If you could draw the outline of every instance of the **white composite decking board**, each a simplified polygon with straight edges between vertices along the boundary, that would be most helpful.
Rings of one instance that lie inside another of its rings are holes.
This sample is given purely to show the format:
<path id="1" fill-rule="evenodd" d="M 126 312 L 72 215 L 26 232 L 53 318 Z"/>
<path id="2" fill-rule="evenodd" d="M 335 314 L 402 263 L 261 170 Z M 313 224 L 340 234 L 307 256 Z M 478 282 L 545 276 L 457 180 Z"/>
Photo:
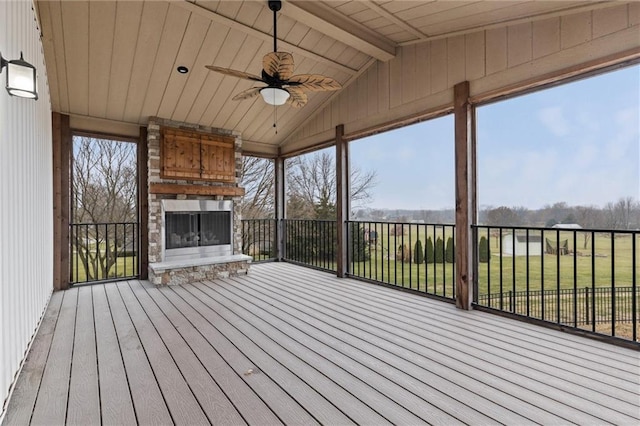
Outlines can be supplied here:
<path id="1" fill-rule="evenodd" d="M 338 349 L 346 356 L 356 359 L 363 365 L 383 373 L 387 377 L 423 399 L 422 404 L 439 408 L 465 422 L 481 421 L 485 423 L 495 422 L 495 418 L 509 419 L 512 424 L 526 424 L 528 419 L 508 410 L 469 391 L 426 369 L 418 362 L 412 362 L 388 350 L 381 339 L 371 343 L 362 337 L 362 329 L 351 332 L 343 331 L 353 329 L 350 325 L 344 324 L 321 311 L 309 309 L 300 310 L 301 304 L 294 301 L 287 303 L 287 298 L 280 295 L 269 295 L 270 288 L 263 289 L 253 288 L 254 292 L 250 293 L 244 289 L 226 288 L 238 297 L 245 293 L 252 299 L 260 299 L 264 302 L 263 309 L 286 324 L 323 342 L 328 346 Z M 460 401 L 461 394 L 473 399 L 473 407 L 469 407 Z"/>
<path id="2" fill-rule="evenodd" d="M 29 424 L 46 364 L 63 299 L 63 292 L 54 292 L 51 297 L 49 304 L 27 357 L 13 392 L 7 408 L 7 414 L 2 424 L 9 425 Z"/>
<path id="3" fill-rule="evenodd" d="M 398 424 L 406 424 L 427 421 L 415 415 L 405 408 L 424 401 L 419 400 L 411 395 L 403 395 L 404 389 L 397 387 L 393 388 L 377 377 L 377 373 L 365 368 L 348 368 L 339 365 L 341 360 L 343 365 L 348 359 L 337 360 L 332 348 L 319 344 L 301 333 L 296 333 L 294 330 L 271 325 L 262 317 L 250 312 L 261 309 L 257 302 L 246 310 L 228 299 L 224 298 L 206 285 L 197 287 L 206 294 L 211 296 L 211 303 L 215 306 L 217 311 L 230 316 L 232 320 L 234 316 L 242 319 L 245 323 L 240 327 L 248 334 L 260 342 L 267 338 L 277 345 L 274 354 L 281 361 L 288 364 L 287 358 L 298 359 L 308 365 L 307 370 L 315 369 L 331 382 L 349 393 L 340 395 L 343 391 L 332 391 L 328 389 L 327 395 L 337 394 L 332 404 L 339 406 L 358 423 L 367 423 L 387 421 Z M 437 419 L 442 422 L 454 423 L 455 419 L 445 413 L 432 413 L 433 421 Z M 367 418 L 358 418 L 359 412 L 354 412 L 354 407 L 361 411 L 374 411 L 383 417 Z M 401 401 L 399 403 L 388 396 L 393 394 Z M 319 382 L 310 376 L 309 381 L 315 384 Z"/>
<path id="4" fill-rule="evenodd" d="M 571 416 L 573 409 L 573 414 L 578 415 L 581 419 L 584 415 L 586 421 L 589 419 L 587 412 L 591 412 L 591 416 L 608 416 L 622 422 L 638 421 L 638 409 L 637 405 L 638 397 L 638 385 L 628 394 L 623 392 L 622 395 L 627 397 L 628 402 L 604 398 L 605 402 L 599 402 L 588 387 L 580 387 L 578 388 L 587 393 L 591 393 L 592 401 L 587 400 L 583 401 L 581 397 L 577 398 L 570 394 L 567 390 L 561 391 L 552 387 L 545 390 L 546 384 L 541 382 L 535 383 L 529 378 L 522 386 L 532 387 L 530 388 L 544 398 L 549 391 L 551 396 L 569 404 L 564 406 L 556 406 L 556 412 L 562 413 L 562 416 Z M 347 287 L 355 281 L 351 280 L 346 280 L 342 282 L 327 275 L 324 279 L 320 276 L 313 279 L 322 279 L 323 285 L 317 285 L 310 286 L 313 291 L 309 296 L 309 300 L 314 299 L 317 301 L 322 296 L 323 292 L 328 292 L 330 299 L 325 300 L 324 307 L 327 311 L 333 309 L 336 305 L 340 305 L 340 297 L 343 297 L 344 293 L 349 291 Z M 273 288 L 279 285 L 286 286 L 285 291 L 291 291 L 296 292 L 303 288 L 308 287 L 308 276 L 299 276 L 299 280 L 295 279 L 297 271 L 290 274 L 286 274 L 286 278 L 274 278 L 270 284 Z M 402 320 L 395 324 L 393 328 L 390 328 L 385 324 L 378 321 L 376 325 L 377 318 L 385 318 L 386 322 L 390 320 L 386 310 L 383 312 L 374 312 L 371 318 L 373 327 L 377 329 L 382 329 L 387 328 L 388 333 L 394 333 L 403 328 L 404 323 L 406 322 L 405 315 L 401 314 L 396 315 Z M 429 338 L 429 334 L 443 325 L 436 324 L 431 330 L 426 330 L 422 332 L 414 326 L 406 325 L 406 327 L 412 331 L 407 335 L 407 339 L 419 340 L 418 337 Z M 350 300 L 343 307 L 345 312 L 349 311 L 352 313 L 343 321 L 358 321 L 360 317 L 354 314 L 361 308 L 357 308 L 358 300 L 354 298 Z M 455 352 L 448 353 L 442 352 L 441 362 L 449 362 L 451 358 L 456 356 Z M 501 375 L 501 366 L 496 365 L 493 372 L 486 380 L 494 380 L 493 375 Z M 606 402 L 610 402 L 614 403 L 615 408 L 619 409 L 623 414 L 621 415 L 617 412 L 608 408 Z M 637 380 L 637 373 L 627 375 L 627 379 L 630 379 L 630 384 Z M 432 340 L 424 342 L 425 346 L 439 345 L 439 342 Z M 512 393 L 515 395 L 526 393 L 527 389 L 521 389 L 519 393 L 516 386 Z M 512 384 L 519 386 L 517 383 L 518 369 L 513 372 L 515 379 Z M 331 283 L 335 283 L 339 287 L 333 291 L 326 289 L 332 285 Z M 439 308 L 447 307 L 445 304 L 429 301 Z M 375 300 L 370 300 L 365 303 L 367 308 L 376 303 Z M 263 271 L 260 278 L 261 283 L 268 279 Z M 533 396 L 526 397 L 527 401 L 532 398 L 539 401 L 540 397 Z M 499 351 L 493 358 L 495 360 L 501 360 Z M 554 406 L 554 404 L 545 403 L 541 405 L 549 408 Z M 504 383 L 497 388 L 502 389 L 508 389 Z M 364 292 L 358 295 L 361 298 L 367 298 Z M 590 369 L 583 369 L 583 373 L 590 374 Z M 450 339 L 456 343 L 465 339 Z M 510 380 L 509 375 L 503 375 L 505 380 Z M 441 336 L 443 341 L 447 338 L 446 334 Z M 564 363 L 571 362 L 571 359 L 565 359 Z M 399 345 L 403 344 L 401 340 L 395 342 Z M 451 365 L 452 371 L 456 371 L 455 366 Z M 438 358 L 434 356 L 433 361 L 438 362 Z M 283 280 L 290 280 L 295 280 L 291 282 L 283 282 Z M 616 396 L 618 397 L 622 394 L 617 391 Z M 552 381 L 553 375 L 547 376 Z M 484 317 L 487 314 L 477 313 Z M 464 351 L 464 346 L 459 347 Z M 282 298 L 287 294 L 281 294 Z M 583 409 L 586 413 L 580 413 Z M 389 289 L 382 289 L 388 292 Z M 483 353 L 478 350 L 478 354 Z M 602 403 L 602 407 L 597 406 Z M 576 409 L 581 410 L 576 413 Z M 592 421 L 597 421 L 597 419 L 592 419 Z M 628 353 L 634 353 L 632 350 Z M 556 383 L 562 383 L 557 380 Z M 561 360 L 554 360 L 557 362 Z"/>
<path id="5" fill-rule="evenodd" d="M 249 358 L 253 364 L 249 366 L 246 371 L 252 370 L 269 375 L 276 383 L 287 383 L 287 392 L 318 421 L 323 424 L 348 423 L 353 421 L 338 408 L 329 402 L 326 398 L 317 388 L 317 384 L 313 382 L 313 386 L 301 378 L 288 366 L 284 366 L 279 359 L 260 345 L 249 338 L 210 307 L 195 296 L 187 289 L 192 286 L 187 285 L 173 290 L 187 301 L 217 329 Z M 301 361 L 298 365 L 301 369 L 306 368 Z M 321 381 L 320 376 L 315 377 Z"/>
<path id="6" fill-rule="evenodd" d="M 172 324 L 149 296 L 138 280 L 127 283 L 157 332 L 166 347 L 200 406 L 206 415 L 209 422 L 216 424 L 243 424 L 244 420 L 211 376 L 191 349 Z M 195 419 L 186 419 L 190 423 L 202 422 L 203 418 Z M 120 285 L 121 293 L 127 289 Z"/>
<path id="7" fill-rule="evenodd" d="M 148 359 L 156 380 L 160 388 L 170 412 L 173 422 L 177 424 L 186 424 L 203 425 L 209 422 L 201 407 L 157 331 L 128 286 L 124 282 L 117 285 L 121 297 Z"/>
<path id="8" fill-rule="evenodd" d="M 74 337 L 74 327 L 78 294 L 77 289 L 72 289 L 64 293 L 59 315 L 41 383 L 38 392 L 34 409 L 30 422 L 37 425 L 63 424 L 66 419 L 69 383 Z"/>
<path id="9" fill-rule="evenodd" d="M 252 266 L 248 276 L 170 287 L 155 287 L 148 282 L 135 280 L 81 287 L 54 293 L 17 382 L 3 424 L 169 424 L 173 423 L 252 424 L 315 424 L 382 423 L 555 424 L 640 424 L 640 352 L 478 311 L 459 311 L 451 304 L 351 279 L 338 279 L 334 275 L 289 264 L 269 263 Z"/>
<path id="10" fill-rule="evenodd" d="M 135 424 L 136 416 L 118 340 L 104 285 L 95 285 L 91 287 L 93 295 L 94 316 L 98 365 L 98 371 L 101 411 L 101 419 L 104 424 Z"/>
<path id="11" fill-rule="evenodd" d="M 168 424 L 173 422 L 167 406 L 147 357 L 146 352 L 129 316 L 118 290 L 117 284 L 105 284 L 105 288 L 110 309 L 127 377 L 128 384 L 136 415 L 136 421 L 142 424 Z"/>
<path id="12" fill-rule="evenodd" d="M 490 336 L 494 339 L 496 345 L 501 342 L 511 346 L 518 345 L 524 350 L 535 350 L 544 355 L 552 354 L 559 356 L 567 355 L 583 368 L 586 362 L 591 369 L 604 372 L 603 377 L 628 380 L 630 373 L 635 373 L 640 365 L 640 358 L 637 353 L 626 348 L 619 347 L 573 335 L 548 330 L 538 326 L 512 320 L 495 315 L 483 316 L 481 323 L 465 316 L 459 317 L 454 313 L 453 318 L 466 330 L 475 334 Z M 349 279 L 349 285 L 340 289 L 363 300 L 381 302 L 388 309 L 395 309 L 403 314 L 413 312 L 421 316 L 425 313 L 422 308 L 428 307 L 428 312 L 451 317 L 451 311 L 446 304 L 436 303 L 426 298 L 418 298 L 403 291 L 399 294 L 389 293 L 389 289 Z M 323 273 L 316 271 L 311 271 L 311 274 Z"/>
<path id="13" fill-rule="evenodd" d="M 412 376 L 395 367 L 390 363 L 376 357 L 378 353 L 372 351 L 376 356 L 357 348 L 362 342 L 351 343 L 337 339 L 322 331 L 322 321 L 312 318 L 306 328 L 297 309 L 283 303 L 281 298 L 264 298 L 257 292 L 252 292 L 244 288 L 239 290 L 240 295 L 231 287 L 215 283 L 210 286 L 222 296 L 245 308 L 247 312 L 254 310 L 257 321 L 261 321 L 294 338 L 306 347 L 331 360 L 338 366 L 363 380 L 371 387 L 378 390 L 399 405 L 421 417 L 423 421 L 440 421 L 451 425 L 466 420 L 459 414 L 467 409 L 458 402 L 450 398 L 440 408 L 431 400 L 442 396 L 429 389 L 426 383 L 420 383 Z M 491 419 L 478 411 L 468 409 L 466 415 L 484 423 L 491 423 Z M 242 296 L 261 302 L 259 307 Z M 299 315 L 286 314 L 287 310 Z M 519 418 L 521 424 L 523 419 Z"/>
<path id="14" fill-rule="evenodd" d="M 456 360 L 461 357 L 454 351 L 447 351 L 437 347 L 441 343 L 435 340 L 427 342 L 420 342 L 411 334 L 399 328 L 384 331 L 386 324 L 372 325 L 367 323 L 366 319 L 360 318 L 356 315 L 344 315 L 340 313 L 333 313 L 343 319 L 336 327 L 355 327 L 354 334 L 369 338 L 373 344 L 383 347 L 387 345 L 398 356 L 411 360 L 419 366 L 424 365 L 433 373 L 450 381 L 470 391 L 466 399 L 466 404 L 470 406 L 477 406 L 479 398 L 489 398 L 494 401 L 525 417 L 541 423 L 547 423 L 551 421 L 563 421 L 559 417 L 539 408 L 534 404 L 523 404 L 517 395 L 512 395 L 516 390 L 522 392 L 527 390 L 518 388 L 516 384 L 507 380 L 500 380 L 496 377 L 483 375 L 483 370 L 474 369 L 472 365 Z M 324 303 L 317 297 L 312 296 L 305 300 L 297 299 L 300 304 L 312 309 L 314 304 L 318 303 L 326 311 L 331 311 L 331 304 Z M 537 400 L 541 399 L 539 395 L 529 393 L 528 397 Z M 454 396 L 465 401 L 461 393 L 453 393 Z M 280 297 L 286 297 L 286 294 L 279 294 Z M 339 324 L 349 324 L 344 326 Z"/>
<path id="15" fill-rule="evenodd" d="M 144 289 L 149 297 L 166 318 L 166 321 L 159 322 L 156 327 L 171 328 L 182 337 L 189 350 L 193 351 L 193 355 L 201 362 L 209 378 L 214 381 L 212 392 L 222 391 L 237 410 L 249 424 L 277 424 L 281 421 L 242 379 L 242 376 L 235 373 L 230 365 L 222 358 L 217 350 L 185 316 L 172 305 L 166 297 L 153 289 Z M 141 291 L 138 287 L 133 289 L 135 294 L 140 295 Z M 209 408 L 207 404 L 203 404 L 205 409 Z M 144 298 L 139 296 L 139 300 Z"/>
<path id="16" fill-rule="evenodd" d="M 156 300 L 166 299 L 171 304 L 176 324 L 180 324 L 188 327 L 187 323 L 202 336 L 215 351 L 211 355 L 216 362 L 215 368 L 225 371 L 228 365 L 232 373 L 241 378 L 272 411 L 286 424 L 312 424 L 317 423 L 311 414 L 304 410 L 288 392 L 295 391 L 301 391 L 294 382 L 283 379 L 283 383 L 291 385 L 289 389 L 279 384 L 270 376 L 259 371 L 255 367 L 255 361 L 239 349 L 190 304 L 173 289 L 165 288 L 154 292 Z M 227 379 L 227 386 L 238 386 L 231 374 Z M 217 373 L 216 377 L 224 377 L 224 373 Z M 254 373 L 248 374 L 249 369 L 255 369 Z M 234 389 L 226 391 L 230 396 Z M 181 316 L 188 323 L 180 321 Z M 276 373 L 276 378 L 283 378 L 278 374 Z M 236 407 L 241 407 L 240 403 L 236 403 Z M 247 397 L 241 393 L 240 397 Z"/>
<path id="17" fill-rule="evenodd" d="M 96 345 L 96 335 L 94 325 L 93 304 L 91 287 L 78 288 L 78 303 L 75 321 L 74 352 L 73 350 L 66 423 L 70 425 L 100 424 L 100 409 Z"/>
<path id="18" fill-rule="evenodd" d="M 593 373 L 592 366 L 580 365 L 585 362 L 580 360 L 578 365 L 574 359 L 576 354 L 572 353 L 567 358 L 557 357 L 548 364 L 540 364 L 535 359 L 527 361 L 531 364 L 537 363 L 539 373 L 549 373 L 545 370 L 554 369 L 554 375 L 548 375 L 543 379 L 545 383 L 554 383 L 554 376 L 563 371 L 552 364 L 560 362 L 563 368 L 567 365 L 572 365 L 580 371 L 573 375 L 569 375 L 569 382 L 574 381 L 573 385 L 577 384 L 576 389 L 580 389 L 582 398 L 585 393 L 590 394 L 591 401 L 597 404 L 602 404 L 605 408 L 593 409 L 592 413 L 600 415 L 602 411 L 606 415 L 609 408 L 607 403 L 612 403 L 614 409 L 618 410 L 637 419 L 638 415 L 637 403 L 639 398 L 638 393 L 638 369 L 614 379 L 615 383 L 611 385 L 595 380 L 588 380 Z M 403 322 L 412 322 L 419 325 L 424 323 L 424 316 L 411 320 L 406 308 L 397 311 L 396 317 Z M 374 296 L 362 293 L 353 295 L 359 298 L 372 298 L 365 303 L 367 308 L 376 304 Z M 637 352 L 627 350 L 627 354 L 635 355 L 635 363 L 617 363 L 618 370 L 628 365 L 638 365 Z M 564 384 L 564 380 L 555 380 L 555 384 L 564 386 L 563 392 L 573 393 L 574 386 L 568 386 Z M 528 355 L 534 358 L 539 357 L 541 353 L 531 350 Z M 512 362 L 514 358 L 521 355 L 516 352 L 509 354 L 508 360 Z M 529 376 L 530 380 L 540 380 L 539 374 L 534 373 Z M 497 351 L 492 358 L 501 359 L 504 355 Z M 565 334 L 552 331 L 551 335 L 555 334 L 561 340 Z M 451 339 L 459 346 L 464 339 L 455 339 Z M 487 346 L 479 347 L 481 354 L 487 351 Z M 512 371 L 517 375 L 523 375 L 522 369 Z M 619 392 L 619 387 L 626 387 L 629 392 Z M 422 334 L 416 329 L 412 329 L 412 334 L 418 335 Z M 352 306 L 359 301 L 354 298 L 349 302 Z M 342 295 L 348 292 L 348 289 L 341 287 Z M 439 332 L 439 327 L 431 328 L 431 332 Z M 605 398 L 608 390 L 614 398 Z M 498 338 L 500 331 L 498 328 L 493 336 Z M 437 304 L 438 309 L 443 309 L 447 305 Z M 391 305 L 384 304 L 386 313 Z M 449 333 L 456 333 L 457 329 L 450 329 Z M 373 317 L 383 316 L 378 311 Z M 607 344 L 599 343 L 601 347 L 607 347 Z M 594 373 L 598 378 L 603 376 L 602 374 Z M 469 339 L 473 339 L 473 334 L 468 334 Z M 587 404 L 587 409 L 591 408 L 592 404 Z M 628 386 L 615 386 L 616 383 Z M 474 324 L 478 327 L 479 323 L 475 320 Z M 479 313 L 483 319 L 486 315 Z M 619 399 L 627 402 L 616 401 Z M 592 388 L 598 390 L 592 392 Z M 442 334 L 443 338 L 448 335 Z M 602 362 L 612 362 L 603 360 Z"/>

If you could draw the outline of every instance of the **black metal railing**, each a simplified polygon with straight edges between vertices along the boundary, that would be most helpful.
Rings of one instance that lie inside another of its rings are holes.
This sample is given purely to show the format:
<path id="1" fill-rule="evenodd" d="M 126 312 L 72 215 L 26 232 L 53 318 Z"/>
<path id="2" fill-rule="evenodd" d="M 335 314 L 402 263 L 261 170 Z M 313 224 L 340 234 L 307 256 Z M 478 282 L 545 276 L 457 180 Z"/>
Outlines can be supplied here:
<path id="1" fill-rule="evenodd" d="M 139 276 L 139 228 L 138 223 L 106 223 L 70 224 L 70 242 L 71 246 L 70 267 L 70 282 L 73 284 L 132 278 Z"/>
<path id="2" fill-rule="evenodd" d="M 450 299 L 455 299 L 455 257 L 454 252 L 455 226 L 448 224 L 434 224 L 362 221 L 347 221 L 347 230 L 348 272 L 350 276 L 366 279 Z"/>
<path id="3" fill-rule="evenodd" d="M 259 262 L 275 260 L 277 256 L 277 251 L 276 230 L 277 224 L 276 219 L 246 219 L 241 221 L 242 229 L 242 253 L 253 257 L 253 263 Z"/>
<path id="4" fill-rule="evenodd" d="M 478 305 L 545 321 L 638 341 L 640 318 L 638 310 L 639 294 L 637 284 L 640 231 L 533 228 L 517 227 L 477 226 L 474 229 L 475 263 L 474 301 Z"/>
<path id="5" fill-rule="evenodd" d="M 287 261 L 329 271 L 336 271 L 337 239 L 337 234 L 336 221 L 326 220 L 283 219 L 283 225 L 285 248 L 285 252 L 283 258 Z"/>

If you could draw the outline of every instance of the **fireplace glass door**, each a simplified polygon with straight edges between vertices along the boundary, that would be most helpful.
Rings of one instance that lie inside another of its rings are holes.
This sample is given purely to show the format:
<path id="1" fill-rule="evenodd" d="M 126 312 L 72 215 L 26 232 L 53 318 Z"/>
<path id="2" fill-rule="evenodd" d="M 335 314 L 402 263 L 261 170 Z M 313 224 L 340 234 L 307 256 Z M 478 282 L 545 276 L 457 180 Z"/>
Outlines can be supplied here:
<path id="1" fill-rule="evenodd" d="M 165 240 L 167 249 L 223 245 L 227 245 L 231 244 L 231 211 L 215 211 L 211 212 L 165 212 Z"/>

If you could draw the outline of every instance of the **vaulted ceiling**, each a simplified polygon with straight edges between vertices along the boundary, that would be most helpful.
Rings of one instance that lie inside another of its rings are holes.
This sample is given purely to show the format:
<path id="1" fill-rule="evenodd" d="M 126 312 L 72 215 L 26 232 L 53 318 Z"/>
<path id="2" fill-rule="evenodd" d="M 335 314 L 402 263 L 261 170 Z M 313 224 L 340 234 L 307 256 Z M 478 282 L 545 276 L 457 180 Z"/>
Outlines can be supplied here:
<path id="1" fill-rule="evenodd" d="M 242 101 L 230 100 L 237 93 L 252 86 L 252 82 L 208 71 L 204 66 L 210 64 L 256 74 L 261 72 L 263 55 L 272 51 L 273 16 L 265 1 L 83 1 L 45 0 L 36 3 L 42 34 L 53 110 L 78 118 L 145 125 L 150 116 L 239 131 L 245 141 L 277 146 L 318 110 L 323 103 L 338 92 L 309 93 L 309 103 L 300 110 L 286 105 L 274 109 L 258 97 Z M 402 46 L 545 17 L 572 13 L 599 4 L 591 1 L 403 1 L 359 0 L 355 1 L 285 1 L 278 16 L 279 50 L 292 52 L 295 60 L 295 74 L 312 73 L 330 76 L 346 87 L 377 61 L 387 61 L 393 58 L 397 49 Z M 186 74 L 177 73 L 177 66 L 186 66 L 190 71 Z M 278 132 L 272 127 L 277 113 Z"/>

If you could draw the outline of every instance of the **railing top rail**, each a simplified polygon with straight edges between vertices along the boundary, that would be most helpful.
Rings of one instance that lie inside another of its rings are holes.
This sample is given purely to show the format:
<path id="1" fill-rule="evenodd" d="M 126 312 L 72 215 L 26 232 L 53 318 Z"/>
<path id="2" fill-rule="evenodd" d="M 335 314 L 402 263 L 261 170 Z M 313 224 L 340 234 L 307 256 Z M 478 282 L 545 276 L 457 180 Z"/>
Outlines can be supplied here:
<path id="1" fill-rule="evenodd" d="M 409 225 L 424 226 L 447 227 L 455 227 L 455 224 L 451 223 L 427 223 L 405 222 L 397 222 L 385 221 L 363 220 L 349 220 L 345 222 L 352 223 L 378 224 L 399 225 Z"/>
<path id="2" fill-rule="evenodd" d="M 288 219 L 281 219 L 286 222 L 288 221 L 291 222 L 313 222 L 332 223 L 336 223 L 336 220 L 316 219 L 292 219 L 286 218 Z"/>
<path id="3" fill-rule="evenodd" d="M 95 222 L 75 223 L 71 223 L 68 225 L 73 226 L 98 225 L 138 225 L 139 223 L 135 221 L 131 222 Z"/>
<path id="4" fill-rule="evenodd" d="M 472 229 L 496 229 L 519 230 L 525 231 L 528 230 L 562 232 L 584 232 L 605 233 L 640 234 L 640 230 L 607 229 L 589 228 L 559 228 L 543 227 L 521 226 L 499 225 L 472 225 Z"/>

